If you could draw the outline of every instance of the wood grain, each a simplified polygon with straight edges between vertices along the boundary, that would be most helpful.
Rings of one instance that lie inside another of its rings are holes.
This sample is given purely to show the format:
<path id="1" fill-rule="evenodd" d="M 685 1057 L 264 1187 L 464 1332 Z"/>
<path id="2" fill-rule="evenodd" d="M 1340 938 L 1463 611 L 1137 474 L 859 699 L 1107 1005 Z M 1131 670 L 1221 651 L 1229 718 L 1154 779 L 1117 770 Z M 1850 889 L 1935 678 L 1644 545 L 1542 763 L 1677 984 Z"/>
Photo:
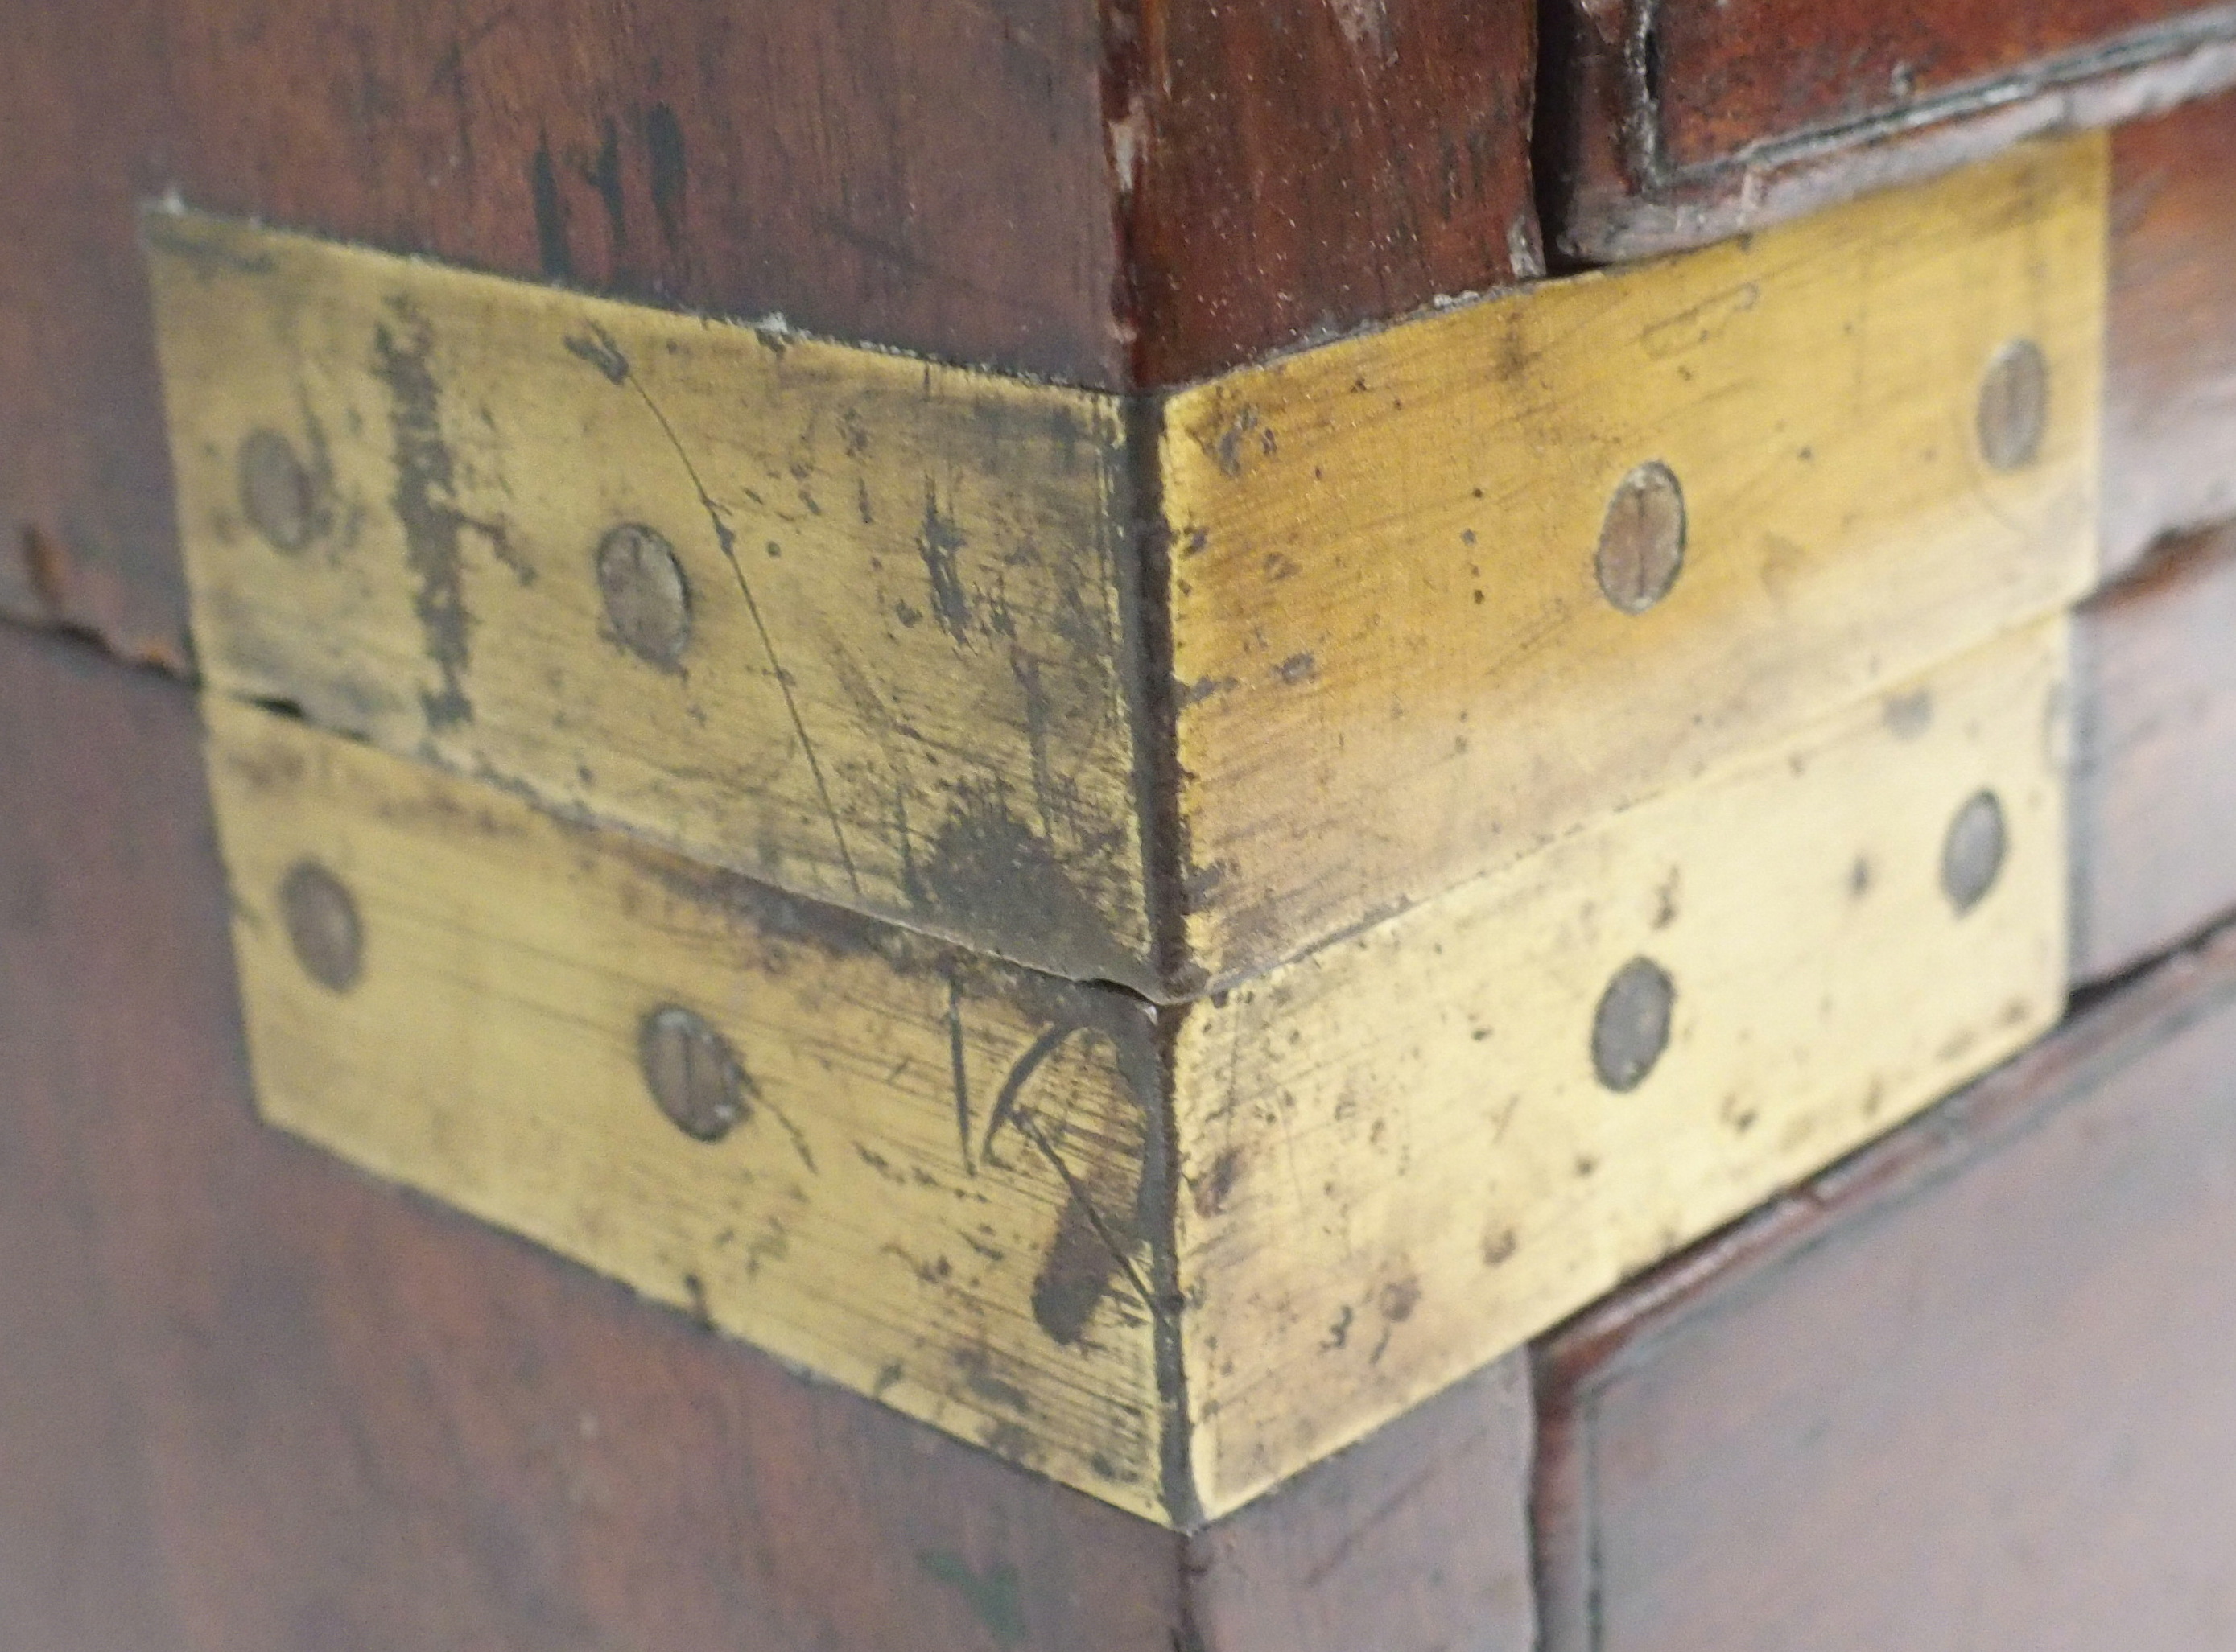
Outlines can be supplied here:
<path id="1" fill-rule="evenodd" d="M 1662 0 L 1653 15 L 1660 64 L 1661 153 L 1672 170 L 1713 162 L 1771 138 L 1846 127 L 2004 76 L 2046 73 L 2040 66 L 2097 53 L 2140 30 L 2160 30 L 2170 49 L 2227 8 L 2193 0 L 2035 0 L 2022 9 L 1982 0 L 1930 4 L 1923 0 L 1878 0 L 1868 6 L 1825 10 L 1785 0 L 1726 0 L 1719 6 Z"/>
<path id="2" fill-rule="evenodd" d="M 1937 5 L 1906 0 L 1829 8 L 1803 0 L 1558 0 L 1546 10 L 1537 154 L 1551 236 L 1563 254 L 1597 262 L 1693 247 L 1800 216 L 1869 192 L 1987 159 L 2029 137 L 2127 121 L 2236 82 L 2236 6 L 2187 0 L 2049 0 L 2019 7 L 1983 0 Z"/>
<path id="3" fill-rule="evenodd" d="M 620 825 L 710 862 L 1075 976 L 1154 985 L 1148 876 L 1135 796 L 1136 627 L 1121 410 L 1113 399 L 601 301 L 160 211 L 148 220 L 200 667 L 221 691 L 295 705 L 316 723 L 523 788 L 546 806 Z M 632 652 L 601 591 L 600 555 L 621 528 L 653 534 L 680 578 L 673 651 Z M 277 543 L 243 480 L 253 444 L 278 439 L 301 482 Z"/>
<path id="4" fill-rule="evenodd" d="M 1326 5 L 1259 6 L 1121 0 L 1112 5 L 1111 137 L 1128 250 L 1136 385 L 1178 384 L 1289 346 L 1401 317 L 1437 298 L 1522 281 L 1544 273 L 1529 167 L 1536 9 L 1527 0 L 1342 0 Z"/>
<path id="5" fill-rule="evenodd" d="M 260 1115 L 359 1164 L 539 1242 L 809 1370 L 1148 1518 L 1167 1511 L 1152 1249 L 1161 1240 L 1159 1065 L 1147 1009 L 1125 995 L 1023 975 L 906 934 L 819 914 L 621 837 L 569 828 L 506 795 L 214 696 L 207 700 L 213 790 L 236 914 L 234 937 Z M 729 1133 L 696 1140 L 654 1104 L 641 1051 L 648 1020 L 671 1006 L 702 1019 L 736 1063 Z M 338 881 L 355 908 L 359 959 L 343 980 L 306 953 L 287 888 L 304 865 Z"/>
<path id="6" fill-rule="evenodd" d="M 2226 1255 L 2235 1241 L 2236 946 L 2226 936 L 2100 1000 L 2024 1059 L 1579 1321 L 1551 1342 L 1544 1366 L 1538 1524 L 1548 1652 L 1858 1652 L 1892 1646 L 2187 1649 L 2217 1643 L 2236 1615 L 2236 1501 L 2225 1468 L 2236 1447 L 2226 1373 L 2236 1352 Z"/>
<path id="7" fill-rule="evenodd" d="M 1585 827 L 1516 866 L 1212 1000 L 1180 1026 L 1175 1048 L 1176 1251 L 1192 1469 L 1204 1508 L 1219 1513 L 1389 1419 L 2020 1047 L 2055 1021 L 2064 1004 L 2064 620 L 2020 633 L 1766 748 L 1682 790 Z M 1626 1083 L 1596 1071 L 1595 1008 L 1610 982 L 1641 958 L 1674 985 L 1665 1042 Z M 1953 818 L 1985 788 L 2000 799 L 2007 849 L 1989 895 L 1960 910 L 1940 869 Z"/>
<path id="8" fill-rule="evenodd" d="M 2236 908 L 2236 846 L 2228 827 L 2236 816 L 2236 663 L 2226 643 L 2236 624 L 2236 530 L 2224 529 L 2168 547 L 2145 572 L 2094 600 L 2080 613 L 2075 629 L 2076 757 L 2074 783 L 2074 972 L 2077 981 L 2108 979 L 2165 953 Z"/>
<path id="9" fill-rule="evenodd" d="M 2163 535 L 2207 527 L 2236 514 L 2236 195 L 2226 181 L 2236 170 L 2236 95 L 2226 95 L 2119 128 L 2112 135 L 2112 205 L 2104 427 L 2103 560 L 2108 580 L 2128 569 Z"/>
<path id="10" fill-rule="evenodd" d="M 1166 410 L 1162 498 L 1174 541 L 1170 587 L 1188 952 L 1214 983 L 1403 907 L 1669 785 L 1806 716 L 1851 701 L 2077 596 L 2092 579 L 2104 220 L 2102 140 L 2088 137 L 2025 152 L 1923 190 L 1881 196 L 1763 238 L 1616 275 L 1576 279 L 1233 375 L 1174 398 Z M 1672 469 L 1683 488 L 1686 564 L 1667 599 L 1641 614 L 1620 611 L 1595 584 L 1594 548 L 1618 483 L 1650 461 Z M 1988 468 L 1974 432 L 1983 372 L 2017 338 L 2035 339 L 2051 363 L 2047 434 L 2037 462 L 2006 474 Z"/>

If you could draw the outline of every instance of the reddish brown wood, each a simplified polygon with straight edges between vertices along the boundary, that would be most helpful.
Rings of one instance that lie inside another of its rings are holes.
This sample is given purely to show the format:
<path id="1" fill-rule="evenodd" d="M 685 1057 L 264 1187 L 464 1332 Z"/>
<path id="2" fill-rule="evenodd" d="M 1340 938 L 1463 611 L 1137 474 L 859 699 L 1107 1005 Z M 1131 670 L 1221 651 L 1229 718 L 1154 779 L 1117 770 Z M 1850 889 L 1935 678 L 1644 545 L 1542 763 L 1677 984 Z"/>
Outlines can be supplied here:
<path id="1" fill-rule="evenodd" d="M 2121 121 L 2236 82 L 2236 5 L 2180 0 L 1878 0 L 1832 6 L 1817 0 L 1551 0 L 1547 14 L 1541 155 L 1552 236 L 1565 254 L 1590 260 L 1623 258 L 1693 246 L 1777 221 L 1871 188 L 1976 160 L 2034 134 Z"/>
<path id="2" fill-rule="evenodd" d="M 1529 1652 L 1536 1645 L 1536 1613 L 1529 1559 L 1528 1496 L 1534 1441 L 1527 1359 L 1515 1354 L 1419 1406 L 1350 1451 L 1315 1465 L 1269 1498 L 1240 1511 L 1191 1541 L 1194 1626 L 1206 1652 Z"/>
<path id="3" fill-rule="evenodd" d="M 73 643 L 0 630 L 0 1646 L 69 1652 L 712 1647 L 844 1652 L 1351 1652 L 1369 1625 L 1378 1652 L 1432 1652 L 1452 1642 L 1519 1652 L 1531 1641 L 1523 1529 L 1529 1415 L 1512 1366 L 1485 1373 L 1191 1542 L 821 1385 L 516 1241 L 363 1177 L 254 1123 L 247 1093 L 220 890 L 188 693 L 158 673 L 129 672 Z"/>
<path id="4" fill-rule="evenodd" d="M 1539 1515 L 1547 1652 L 1882 1652 L 1889 1647 L 2180 1649 L 2225 1644 L 2236 1621 L 2236 936 L 2226 935 L 2088 1008 L 2027 1057 L 1570 1327 L 1545 1352 Z"/>
<path id="5" fill-rule="evenodd" d="M 1871 0 L 1871 3 L 1827 7 L 1810 0 L 1715 0 L 1713 4 L 1659 0 L 1654 23 L 1661 86 L 1659 128 L 1662 164 L 1674 170 L 1718 161 L 1763 141 L 1863 121 L 1931 102 L 1950 93 L 2106 47 L 2134 32 L 2211 13 L 2216 8 L 2193 0 Z"/>
<path id="6" fill-rule="evenodd" d="M 2236 93 L 2120 128 L 2113 138 L 2113 197 L 2103 462 L 2104 553 L 2108 574 L 2130 567 L 2159 536 L 2236 516 Z"/>
<path id="7" fill-rule="evenodd" d="M 1532 91 L 1536 12 L 1529 0 L 1330 0 L 1306 4 L 1213 4 L 1201 0 L 1126 0 L 1112 108 L 1114 145 L 1135 162 L 1125 177 L 1139 343 L 1135 381 L 1155 385 L 1188 379 L 1288 344 L 1402 315 L 1436 297 L 1476 290 L 1543 272 L 1528 161 Z"/>
<path id="8" fill-rule="evenodd" d="M 194 205 L 645 300 L 748 318 L 779 313 L 806 330 L 1107 389 L 1187 378 L 1318 333 L 1379 319 L 1537 268 L 1527 153 L 1533 17 L 1529 0 L 1357 0 L 1294 9 L 1106 0 L 23 0 L 10 10 L 0 70 L 0 611 L 89 628 L 124 654 L 181 663 L 185 649 L 147 300 L 134 241 L 135 203 L 175 190 Z"/>
<path id="9" fill-rule="evenodd" d="M 2167 951 L 2236 907 L 2236 528 L 2169 547 L 2141 574 L 2095 600 L 2082 610 L 2075 633 L 2076 760 L 2073 792 L 2074 886 L 2073 969 L 2077 981 L 2105 979 Z"/>

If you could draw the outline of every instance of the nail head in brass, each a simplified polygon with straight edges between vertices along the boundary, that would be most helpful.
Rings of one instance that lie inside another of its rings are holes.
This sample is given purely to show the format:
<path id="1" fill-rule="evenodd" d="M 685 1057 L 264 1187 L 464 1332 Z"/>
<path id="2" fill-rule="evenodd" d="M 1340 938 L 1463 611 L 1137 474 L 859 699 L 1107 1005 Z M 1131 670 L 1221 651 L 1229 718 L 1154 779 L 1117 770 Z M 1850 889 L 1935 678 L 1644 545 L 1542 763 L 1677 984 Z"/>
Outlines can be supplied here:
<path id="1" fill-rule="evenodd" d="M 741 1063 L 728 1041 L 698 1013 L 679 1006 L 667 1005 L 650 1012 L 641 1024 L 639 1037 L 640 1065 L 646 1085 L 661 1111 L 684 1133 L 702 1143 L 719 1142 L 746 1116 L 746 1077 Z"/>
<path id="2" fill-rule="evenodd" d="M 1992 889 L 2007 852 L 2007 828 L 2000 801 L 1993 791 L 1983 790 L 1968 799 L 1954 816 L 1944 839 L 1940 873 L 1944 894 L 1960 916 L 1973 908 Z"/>
<path id="3" fill-rule="evenodd" d="M 1981 385 L 1976 419 L 1978 438 L 1983 456 L 1992 469 L 2007 472 L 2024 468 L 2038 458 L 2047 429 L 2049 389 L 2049 365 L 2041 348 L 2031 339 L 2020 338 L 2004 345 L 1991 361 Z"/>
<path id="4" fill-rule="evenodd" d="M 1607 507 L 1595 559 L 1599 588 L 1612 605 L 1628 614 L 1641 614 L 1659 603 L 1672 588 L 1682 568 L 1687 534 L 1686 511 L 1681 486 L 1672 470 L 1658 461 L 1634 467 L 1615 487 Z"/>
<path id="5" fill-rule="evenodd" d="M 692 622 L 688 583 L 672 546 L 656 529 L 629 522 L 611 529 L 600 542 L 595 559 L 597 577 L 608 623 L 615 638 L 640 659 L 665 671 L 675 668 L 689 643 Z"/>
<path id="6" fill-rule="evenodd" d="M 1616 972 L 1602 994 L 1595 1013 L 1591 1039 L 1593 1066 L 1601 1083 L 1609 1090 L 1624 1093 L 1638 1087 L 1655 1066 L 1668 1044 L 1675 991 L 1667 972 L 1650 958 L 1634 957 Z"/>
<path id="7" fill-rule="evenodd" d="M 284 877 L 279 895 L 289 940 L 300 966 L 315 982 L 337 993 L 348 992 L 361 976 L 363 958 L 363 930 L 354 900 L 339 878 L 312 860 L 299 861 Z"/>
<path id="8" fill-rule="evenodd" d="M 313 480 L 287 438 L 269 428 L 258 428 L 243 441 L 239 454 L 239 488 L 243 512 L 257 533 L 275 549 L 291 554 L 303 550 L 316 534 L 317 515 Z"/>

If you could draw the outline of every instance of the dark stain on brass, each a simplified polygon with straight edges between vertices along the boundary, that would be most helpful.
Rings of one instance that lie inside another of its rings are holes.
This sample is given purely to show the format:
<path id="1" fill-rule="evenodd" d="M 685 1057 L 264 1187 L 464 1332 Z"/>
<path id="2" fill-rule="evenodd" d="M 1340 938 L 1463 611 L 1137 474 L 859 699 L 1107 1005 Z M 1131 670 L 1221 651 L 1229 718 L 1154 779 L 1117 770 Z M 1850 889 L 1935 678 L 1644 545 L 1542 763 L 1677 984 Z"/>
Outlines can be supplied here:
<path id="1" fill-rule="evenodd" d="M 1977 435 L 1983 456 L 1993 469 L 2007 472 L 2022 469 L 2037 459 L 2047 429 L 2049 391 L 2049 366 L 2041 348 L 2031 339 L 2020 338 L 2004 345 L 1990 362 L 1981 387 L 1976 416 Z"/>
<path id="2" fill-rule="evenodd" d="M 1644 1081 L 1664 1052 L 1669 1038 L 1675 990 L 1669 974 L 1654 960 L 1639 955 L 1619 968 L 1601 997 L 1595 1017 L 1590 1044 L 1594 1067 L 1600 1082 L 1612 1092 L 1628 1092 Z"/>
<path id="3" fill-rule="evenodd" d="M 1120 1269 L 1099 1215 L 1082 1190 L 1070 1191 L 1052 1242 L 1034 1282 L 1030 1302 L 1036 1322 L 1060 1346 L 1069 1347 L 1078 1342 Z"/>
<path id="4" fill-rule="evenodd" d="M 595 574 L 613 637 L 639 659 L 662 670 L 675 670 L 689 643 L 692 627 L 692 606 L 688 582 L 670 542 L 655 530 L 641 524 L 625 523 L 608 531 L 595 552 Z"/>
<path id="5" fill-rule="evenodd" d="M 438 731 L 470 722 L 475 712 L 466 688 L 473 619 L 465 600 L 463 534 L 476 527 L 494 541 L 502 528 L 471 521 L 457 507 L 457 464 L 444 434 L 442 412 L 443 388 L 434 371 L 435 339 L 432 327 L 405 297 L 397 296 L 385 305 L 389 318 L 375 327 L 373 370 L 388 393 L 395 486 L 390 502 L 404 535 L 407 562 L 418 582 L 412 608 L 422 630 L 424 651 L 441 675 L 441 689 L 421 693 L 423 712 L 431 728 Z"/>
<path id="6" fill-rule="evenodd" d="M 1930 688 L 1921 688 L 1890 698 L 1883 705 L 1883 719 L 1885 726 L 1898 740 L 1908 741 L 1917 739 L 1930 731 L 1933 721 L 1934 705 Z"/>
<path id="7" fill-rule="evenodd" d="M 703 1143 L 719 1142 L 749 1115 L 749 1078 L 730 1043 L 700 1015 L 683 1006 L 669 1004 L 647 1013 L 639 1030 L 640 1067 L 647 1086 L 661 1111 L 684 1133 Z"/>
<path id="8" fill-rule="evenodd" d="M 1943 841 L 1940 873 L 1944 893 L 1959 915 L 1968 912 L 1987 895 L 1997 878 L 2007 852 L 2007 829 L 2001 803 L 1993 790 L 1983 790 L 1967 800 L 1954 816 Z"/>
<path id="9" fill-rule="evenodd" d="M 924 519 L 917 543 L 926 568 L 932 611 L 944 631 L 957 643 L 969 642 L 972 611 L 958 560 L 969 541 L 951 515 L 941 513 L 935 490 L 928 482 Z"/>
<path id="10" fill-rule="evenodd" d="M 363 929 L 354 900 L 341 881 L 319 863 L 308 859 L 298 862 L 286 875 L 280 888 L 281 909 L 290 941 L 300 966 L 315 982 L 337 993 L 347 993 L 362 976 Z"/>
<path id="11" fill-rule="evenodd" d="M 1687 519 L 1681 485 L 1668 467 L 1657 461 L 1640 464 L 1625 475 L 1613 492 L 1604 516 L 1595 558 L 1596 580 L 1607 600 L 1626 614 L 1641 614 L 1659 603 L 1674 586 L 1682 568 L 1687 534 Z"/>
<path id="12" fill-rule="evenodd" d="M 270 429 L 259 427 L 242 442 L 238 456 L 239 488 L 242 509 L 252 527 L 273 548 L 289 555 L 304 550 L 316 535 L 318 515 L 314 479 L 286 436 Z"/>

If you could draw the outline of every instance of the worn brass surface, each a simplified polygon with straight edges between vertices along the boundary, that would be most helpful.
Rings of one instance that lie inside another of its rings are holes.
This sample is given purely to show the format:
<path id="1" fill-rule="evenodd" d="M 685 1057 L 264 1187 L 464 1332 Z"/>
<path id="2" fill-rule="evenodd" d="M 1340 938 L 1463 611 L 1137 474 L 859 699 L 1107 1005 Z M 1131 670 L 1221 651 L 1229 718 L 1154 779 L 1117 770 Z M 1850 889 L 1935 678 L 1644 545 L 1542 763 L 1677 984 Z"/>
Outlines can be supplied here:
<path id="1" fill-rule="evenodd" d="M 754 329 L 709 323 L 174 213 L 148 218 L 198 648 L 212 682 L 775 883 L 1070 977 L 1117 981 L 1167 1002 L 1244 978 L 1445 889 L 2074 600 L 2092 577 L 2104 283 L 2105 149 L 2096 136 L 2043 146 L 1723 247 L 1493 298 L 1266 363 L 1140 404 Z"/>

